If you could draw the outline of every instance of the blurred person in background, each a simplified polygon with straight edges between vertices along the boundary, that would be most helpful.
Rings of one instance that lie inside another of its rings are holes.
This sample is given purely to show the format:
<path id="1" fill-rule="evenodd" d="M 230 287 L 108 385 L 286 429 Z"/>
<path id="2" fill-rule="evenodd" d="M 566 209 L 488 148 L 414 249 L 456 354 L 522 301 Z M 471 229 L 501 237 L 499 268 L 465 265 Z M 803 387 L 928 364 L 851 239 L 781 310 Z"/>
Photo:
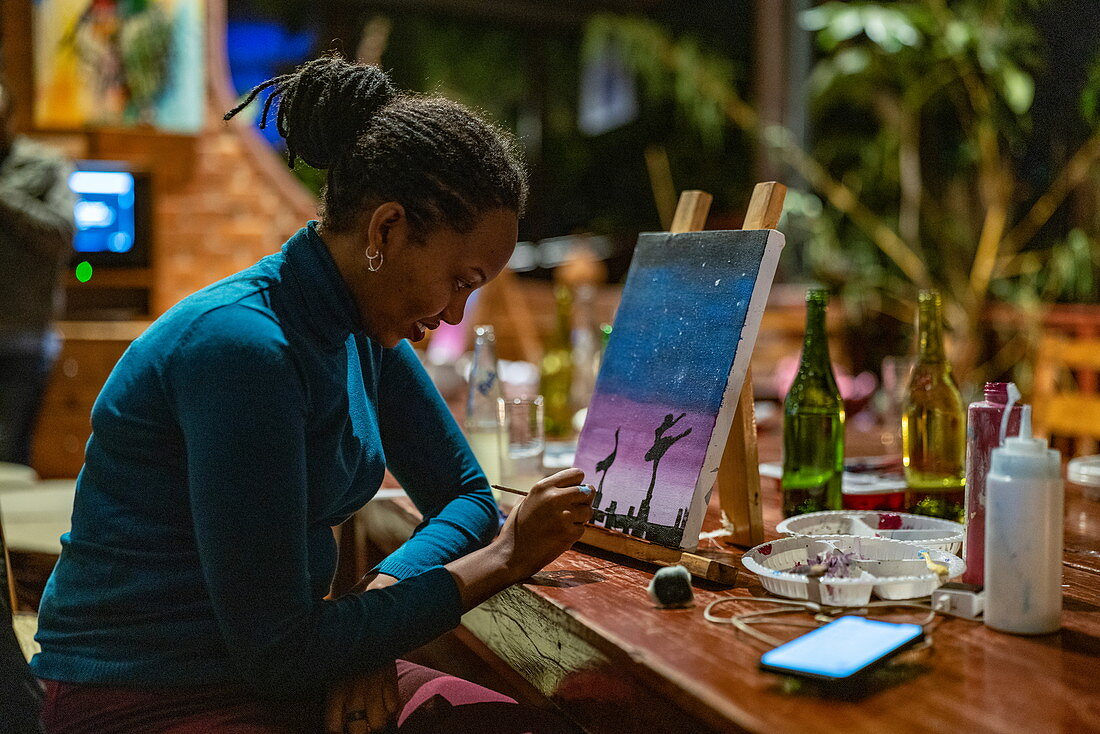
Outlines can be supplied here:
<path id="1" fill-rule="evenodd" d="M 70 253 L 74 230 L 73 211 L 74 198 L 67 183 L 72 166 L 54 151 L 11 132 L 12 101 L 7 88 L 0 81 L 0 461 L 29 464 L 33 429 L 47 381 L 60 347 L 60 339 L 50 324 L 60 310 L 62 299 L 61 278 Z"/>

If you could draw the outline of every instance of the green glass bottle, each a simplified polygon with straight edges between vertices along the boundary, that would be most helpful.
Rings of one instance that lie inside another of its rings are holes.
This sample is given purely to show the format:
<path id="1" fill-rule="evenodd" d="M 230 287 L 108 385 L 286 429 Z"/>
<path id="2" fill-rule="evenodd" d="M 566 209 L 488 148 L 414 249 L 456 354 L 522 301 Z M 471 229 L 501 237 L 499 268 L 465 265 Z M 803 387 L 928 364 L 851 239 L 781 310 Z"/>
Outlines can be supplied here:
<path id="1" fill-rule="evenodd" d="M 784 403 L 782 496 L 784 517 L 811 512 L 842 509 L 842 485 L 845 432 L 845 412 L 829 356 L 825 319 L 829 292 L 813 288 L 806 295 L 807 317 L 801 364 Z"/>
<path id="2" fill-rule="evenodd" d="M 557 318 L 555 331 L 549 340 L 541 362 L 541 389 L 544 399 L 544 415 L 545 437 L 553 439 L 568 439 L 573 433 L 572 420 L 574 412 L 571 397 L 573 379 L 572 336 L 572 296 L 568 287 L 561 285 L 555 289 L 557 309 Z"/>
<path id="3" fill-rule="evenodd" d="M 907 509 L 912 513 L 935 516 L 960 522 L 964 522 L 966 428 L 965 407 L 946 357 L 943 340 L 942 302 L 939 293 L 933 290 L 920 291 L 918 305 L 918 357 L 912 373 L 902 414 L 903 463 L 908 486 Z"/>

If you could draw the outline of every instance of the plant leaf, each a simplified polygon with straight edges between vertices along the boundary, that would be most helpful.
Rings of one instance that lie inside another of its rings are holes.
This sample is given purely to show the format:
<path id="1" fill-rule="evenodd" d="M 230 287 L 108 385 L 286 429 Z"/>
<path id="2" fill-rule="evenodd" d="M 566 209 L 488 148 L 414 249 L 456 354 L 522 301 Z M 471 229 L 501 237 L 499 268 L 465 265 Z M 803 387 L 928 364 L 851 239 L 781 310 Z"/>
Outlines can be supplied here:
<path id="1" fill-rule="evenodd" d="M 1034 82 L 1032 77 L 1013 64 L 1005 63 L 1001 69 L 1002 88 L 1005 100 L 1011 110 L 1017 114 L 1025 114 L 1030 108 L 1034 98 Z"/>

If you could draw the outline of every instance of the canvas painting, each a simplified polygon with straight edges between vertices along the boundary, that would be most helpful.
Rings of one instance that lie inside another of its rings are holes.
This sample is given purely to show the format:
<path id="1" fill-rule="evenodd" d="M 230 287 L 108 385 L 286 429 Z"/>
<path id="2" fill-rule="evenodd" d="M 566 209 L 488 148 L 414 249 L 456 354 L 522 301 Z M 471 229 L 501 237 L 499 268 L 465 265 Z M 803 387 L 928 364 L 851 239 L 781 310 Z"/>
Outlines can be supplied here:
<path id="1" fill-rule="evenodd" d="M 203 0 L 34 0 L 35 125 L 41 128 L 79 129 L 88 126 L 120 126 L 151 125 L 170 132 L 197 133 L 204 121 L 204 9 Z"/>
<path id="2" fill-rule="evenodd" d="M 771 229 L 682 233 L 644 233 L 639 238 L 585 424 L 579 439 L 575 463 L 595 488 L 593 524 L 674 548 L 694 549 L 726 441 L 784 239 L 782 234 Z"/>

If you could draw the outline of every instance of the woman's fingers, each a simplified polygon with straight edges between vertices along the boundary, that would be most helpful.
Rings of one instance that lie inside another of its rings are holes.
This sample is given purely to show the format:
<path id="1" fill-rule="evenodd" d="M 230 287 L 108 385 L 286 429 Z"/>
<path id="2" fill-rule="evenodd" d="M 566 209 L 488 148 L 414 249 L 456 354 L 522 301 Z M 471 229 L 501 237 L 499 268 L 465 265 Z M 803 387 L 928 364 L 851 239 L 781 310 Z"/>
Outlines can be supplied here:
<path id="1" fill-rule="evenodd" d="M 356 703 L 358 709 L 367 712 L 368 731 L 377 733 L 385 731 L 390 719 L 382 688 L 385 686 L 385 676 L 383 671 L 374 671 L 360 679 L 361 683 L 357 688 Z"/>
<path id="2" fill-rule="evenodd" d="M 537 482 L 532 489 L 532 492 L 540 491 L 552 488 L 556 488 L 569 487 L 578 485 L 583 481 L 584 473 L 582 470 L 573 467 L 558 472 Z"/>
<path id="3" fill-rule="evenodd" d="M 591 507 L 594 491 L 590 485 L 580 485 L 577 490 L 571 498 L 574 504 Z"/>
<path id="4" fill-rule="evenodd" d="M 591 510 L 587 511 L 583 510 L 567 510 L 563 511 L 562 516 L 563 520 L 567 525 L 571 525 L 581 527 L 591 520 Z"/>
<path id="5" fill-rule="evenodd" d="M 400 702 L 397 685 L 396 663 L 390 663 L 377 670 L 336 683 L 330 691 L 326 712 L 326 734 L 378 734 L 387 730 L 395 719 Z"/>
<path id="6" fill-rule="evenodd" d="M 344 722 L 345 702 L 347 686 L 346 682 L 340 681 L 333 685 L 327 699 L 325 723 L 326 729 L 326 734 L 344 734 Z"/>
<path id="7" fill-rule="evenodd" d="M 346 734 L 370 734 L 373 732 L 381 731 L 381 727 L 377 728 L 371 725 L 368 719 L 364 718 L 350 718 L 345 720 L 344 728 L 342 731 Z M 344 715 L 352 714 L 352 717 L 358 717 L 360 709 L 353 708 Z"/>
<path id="8" fill-rule="evenodd" d="M 396 664 L 392 663 L 387 666 L 387 675 L 382 688 L 383 698 L 388 715 L 389 722 L 395 722 L 400 712 L 400 700 L 398 692 L 398 685 Z"/>
<path id="9" fill-rule="evenodd" d="M 544 490 L 541 496 L 545 501 L 559 505 L 564 509 L 574 506 L 591 505 L 592 493 L 586 485 L 579 486 L 555 487 Z"/>
<path id="10" fill-rule="evenodd" d="M 586 501 L 580 502 L 569 502 L 563 509 L 563 514 L 571 518 L 571 522 L 586 522 L 590 520 L 592 516 L 593 510 L 590 503 Z"/>

